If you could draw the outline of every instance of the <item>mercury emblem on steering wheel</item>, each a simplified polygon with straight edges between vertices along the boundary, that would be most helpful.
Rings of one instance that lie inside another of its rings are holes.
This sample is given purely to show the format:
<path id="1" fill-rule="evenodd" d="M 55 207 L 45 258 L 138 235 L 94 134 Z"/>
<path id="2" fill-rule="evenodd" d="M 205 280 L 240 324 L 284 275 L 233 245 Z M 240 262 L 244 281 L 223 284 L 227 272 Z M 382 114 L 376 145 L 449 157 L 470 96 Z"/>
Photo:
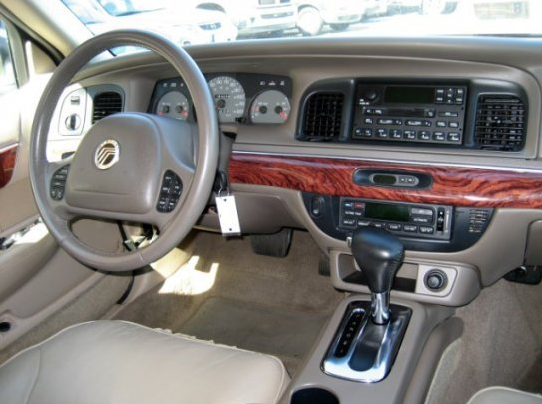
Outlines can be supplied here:
<path id="1" fill-rule="evenodd" d="M 95 153 L 94 160 L 95 164 L 98 169 L 105 170 L 111 167 L 116 164 L 119 160 L 120 156 L 120 145 L 116 140 L 108 139 L 101 143 L 97 148 Z"/>

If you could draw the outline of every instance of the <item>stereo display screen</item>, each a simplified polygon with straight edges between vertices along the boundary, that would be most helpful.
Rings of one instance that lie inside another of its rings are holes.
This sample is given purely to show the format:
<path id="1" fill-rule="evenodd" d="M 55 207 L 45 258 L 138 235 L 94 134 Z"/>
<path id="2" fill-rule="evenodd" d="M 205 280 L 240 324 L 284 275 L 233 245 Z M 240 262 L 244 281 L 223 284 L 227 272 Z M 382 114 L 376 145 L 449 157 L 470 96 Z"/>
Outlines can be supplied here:
<path id="1" fill-rule="evenodd" d="M 435 87 L 423 87 L 401 86 L 387 86 L 385 90 L 385 94 L 384 98 L 386 103 L 395 103 L 418 104 L 433 104 L 435 100 Z"/>

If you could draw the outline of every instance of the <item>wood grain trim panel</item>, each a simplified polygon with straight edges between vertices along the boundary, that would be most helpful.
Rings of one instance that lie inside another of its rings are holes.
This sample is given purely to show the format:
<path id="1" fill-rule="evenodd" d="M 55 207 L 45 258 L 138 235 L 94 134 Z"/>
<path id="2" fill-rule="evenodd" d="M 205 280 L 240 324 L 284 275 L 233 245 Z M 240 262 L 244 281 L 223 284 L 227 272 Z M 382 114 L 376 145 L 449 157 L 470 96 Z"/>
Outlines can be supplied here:
<path id="1" fill-rule="evenodd" d="M 455 206 L 517 208 L 542 208 L 542 173 L 514 170 L 503 170 L 479 168 L 467 168 L 451 166 L 430 166 L 375 162 L 360 160 L 352 160 L 336 158 L 323 158 L 234 153 L 231 158 L 229 171 L 230 183 L 261 185 L 278 187 L 326 195 L 356 197 L 381 200 L 421 203 L 442 204 Z M 395 170 L 402 170 L 430 174 L 434 181 L 430 188 L 419 190 L 400 188 L 355 185 L 352 180 L 353 173 L 357 168 Z"/>
<path id="2" fill-rule="evenodd" d="M 18 145 L 13 145 L 0 151 L 0 188 L 2 188 L 9 183 L 12 177 L 15 166 L 17 155 Z"/>

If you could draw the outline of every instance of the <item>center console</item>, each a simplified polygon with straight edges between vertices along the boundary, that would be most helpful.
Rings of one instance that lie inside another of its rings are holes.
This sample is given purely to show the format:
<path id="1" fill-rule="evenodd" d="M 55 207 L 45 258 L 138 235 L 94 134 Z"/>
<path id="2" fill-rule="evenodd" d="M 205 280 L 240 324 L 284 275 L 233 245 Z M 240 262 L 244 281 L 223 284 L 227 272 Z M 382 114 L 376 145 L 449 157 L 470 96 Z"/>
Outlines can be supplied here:
<path id="1" fill-rule="evenodd" d="M 455 85 L 448 83 L 433 85 L 374 83 L 358 83 L 356 93 L 356 102 L 351 139 L 392 141 L 405 142 L 417 142 L 429 144 L 461 144 L 463 139 L 463 129 L 465 125 L 465 109 L 468 88 L 464 85 Z"/>
<path id="2" fill-rule="evenodd" d="M 301 109 L 296 136 L 299 141 L 351 143 L 383 146 L 472 149 L 510 153 L 523 150 L 526 143 L 528 110 L 526 91 L 515 83 L 493 80 L 462 80 L 446 79 L 435 81 L 415 79 L 410 80 L 387 78 L 354 78 L 345 80 L 334 80 L 317 82 L 307 89 L 301 101 Z"/>

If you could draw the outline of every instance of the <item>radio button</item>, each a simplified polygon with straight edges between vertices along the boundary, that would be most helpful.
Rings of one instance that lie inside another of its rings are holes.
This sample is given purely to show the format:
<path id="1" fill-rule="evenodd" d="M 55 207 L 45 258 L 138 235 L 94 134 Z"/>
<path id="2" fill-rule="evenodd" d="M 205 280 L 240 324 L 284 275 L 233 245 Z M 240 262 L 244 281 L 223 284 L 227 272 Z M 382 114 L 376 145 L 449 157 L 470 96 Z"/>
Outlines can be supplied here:
<path id="1" fill-rule="evenodd" d="M 426 141 L 431 140 L 431 133 L 428 131 L 421 131 L 419 132 L 418 133 L 418 139 Z"/>
<path id="2" fill-rule="evenodd" d="M 444 97 L 442 96 L 436 96 L 435 99 L 435 103 L 438 104 L 443 104 L 444 102 Z"/>
<path id="3" fill-rule="evenodd" d="M 459 142 L 460 140 L 460 134 L 456 132 L 449 132 L 447 136 L 447 140 L 451 142 Z"/>
<path id="4" fill-rule="evenodd" d="M 405 124 L 408 126 L 420 126 L 424 125 L 424 122 L 420 120 L 407 120 Z"/>
<path id="5" fill-rule="evenodd" d="M 400 224 L 390 223 L 387 225 L 387 229 L 393 231 L 401 231 L 402 229 L 402 225 Z"/>
<path id="6" fill-rule="evenodd" d="M 445 89 L 443 88 L 437 88 L 436 91 L 436 95 L 442 95 L 442 97 L 445 93 Z"/>
<path id="7" fill-rule="evenodd" d="M 373 222 L 369 225 L 372 227 L 377 228 L 385 228 L 385 223 L 379 222 Z"/>
<path id="8" fill-rule="evenodd" d="M 403 125 L 403 120 L 401 119 L 395 119 L 394 121 L 394 125 Z"/>
<path id="9" fill-rule="evenodd" d="M 457 118 L 459 116 L 458 112 L 452 111 L 440 111 L 439 113 L 438 111 L 438 116 L 441 117 L 453 117 Z"/>
<path id="10" fill-rule="evenodd" d="M 464 89 L 462 88 L 457 88 L 456 91 L 456 96 L 461 96 L 461 97 L 465 95 Z"/>
<path id="11" fill-rule="evenodd" d="M 360 128 L 355 128 L 353 132 L 353 138 L 357 138 L 362 136 L 362 129 Z"/>
<path id="12" fill-rule="evenodd" d="M 455 121 L 451 121 L 453 122 L 449 122 L 448 126 L 451 128 L 459 128 L 459 122 Z"/>
<path id="13" fill-rule="evenodd" d="M 355 205 L 354 206 L 355 202 L 353 201 L 343 201 L 343 203 L 342 205 L 344 209 L 352 209 Z"/>
<path id="14" fill-rule="evenodd" d="M 362 129 L 362 131 L 361 136 L 365 138 L 369 138 L 373 137 L 373 134 L 372 129 L 371 129 L 365 128 L 367 129 Z"/>
<path id="15" fill-rule="evenodd" d="M 462 105 L 464 101 L 464 98 L 462 97 L 456 97 L 455 100 L 455 104 L 460 105 Z"/>
<path id="16" fill-rule="evenodd" d="M 442 132 L 434 132 L 432 138 L 435 141 L 445 141 L 446 139 L 446 133 Z"/>
<path id="17" fill-rule="evenodd" d="M 433 216 L 433 210 L 429 209 L 417 208 L 411 208 L 411 214 L 416 215 L 429 216 Z"/>
<path id="18" fill-rule="evenodd" d="M 402 139 L 403 134 L 402 131 L 397 129 L 394 129 L 389 131 L 390 137 L 394 139 Z"/>
<path id="19" fill-rule="evenodd" d="M 384 115 L 384 110 L 380 109 L 373 109 L 373 114 L 376 115 Z"/>
<path id="20" fill-rule="evenodd" d="M 344 210 L 344 215 L 347 216 L 355 216 L 356 214 L 356 212 L 352 210 Z"/>
<path id="21" fill-rule="evenodd" d="M 432 109 L 426 109 L 424 113 L 424 116 L 428 118 L 434 118 L 436 115 L 436 110 Z"/>
<path id="22" fill-rule="evenodd" d="M 437 127 L 443 128 L 447 127 L 447 125 L 446 121 L 437 121 L 436 124 Z"/>
<path id="23" fill-rule="evenodd" d="M 416 233 L 418 229 L 418 226 L 414 225 L 404 225 L 403 227 L 403 231 L 412 233 Z"/>
<path id="24" fill-rule="evenodd" d="M 382 119 L 382 118 L 377 120 L 377 123 L 381 125 L 392 125 L 394 124 L 394 120 L 392 119 Z"/>
<path id="25" fill-rule="evenodd" d="M 354 209 L 364 209 L 365 207 L 365 203 L 363 202 L 354 201 L 353 204 Z"/>
<path id="26" fill-rule="evenodd" d="M 374 122 L 373 118 L 365 118 L 364 121 L 365 124 L 373 124 L 373 120 Z"/>
<path id="27" fill-rule="evenodd" d="M 434 234 L 434 228 L 429 226 L 420 226 L 419 229 L 419 233 L 424 234 Z"/>
<path id="28" fill-rule="evenodd" d="M 382 139 L 387 139 L 388 137 L 388 129 L 378 128 L 376 132 L 376 137 Z"/>
<path id="29" fill-rule="evenodd" d="M 368 220 L 358 220 L 357 222 L 357 226 L 364 227 L 370 226 L 371 224 L 372 223 Z"/>
<path id="30" fill-rule="evenodd" d="M 410 130 L 404 130 L 403 133 L 403 138 L 409 140 L 416 140 L 416 131 Z"/>

